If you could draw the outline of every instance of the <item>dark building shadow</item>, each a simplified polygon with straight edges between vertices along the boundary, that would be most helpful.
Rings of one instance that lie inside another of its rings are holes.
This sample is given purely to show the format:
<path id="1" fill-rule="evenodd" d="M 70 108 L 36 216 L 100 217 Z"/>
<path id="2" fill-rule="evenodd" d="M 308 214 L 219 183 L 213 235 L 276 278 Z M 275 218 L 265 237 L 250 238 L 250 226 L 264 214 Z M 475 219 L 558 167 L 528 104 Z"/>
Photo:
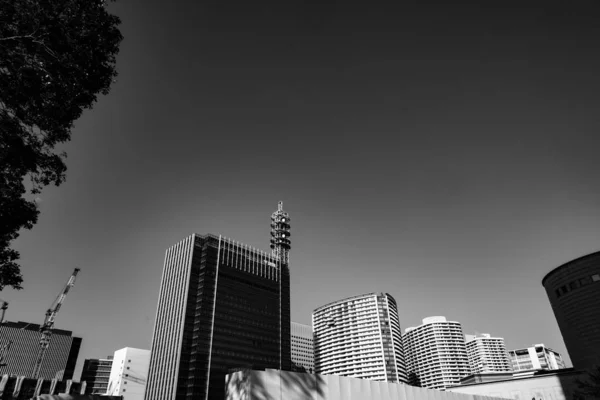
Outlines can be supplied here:
<path id="1" fill-rule="evenodd" d="M 573 374 L 569 375 L 561 375 L 559 378 L 564 393 L 567 400 L 596 400 L 600 399 L 600 365 L 598 365 L 588 370 L 573 370 Z"/>

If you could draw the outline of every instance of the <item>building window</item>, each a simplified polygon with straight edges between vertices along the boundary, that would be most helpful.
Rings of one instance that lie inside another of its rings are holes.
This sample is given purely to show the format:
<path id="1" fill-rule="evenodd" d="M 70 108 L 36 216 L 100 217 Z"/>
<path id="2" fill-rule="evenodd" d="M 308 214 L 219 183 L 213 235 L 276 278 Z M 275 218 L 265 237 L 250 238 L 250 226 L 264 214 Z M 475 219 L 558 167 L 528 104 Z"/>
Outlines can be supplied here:
<path id="1" fill-rule="evenodd" d="M 592 281 L 596 282 L 600 281 L 600 274 L 599 274 L 592 275 Z"/>
<path id="2" fill-rule="evenodd" d="M 569 286 L 571 290 L 577 289 L 579 286 L 578 281 L 574 281 L 570 283 Z"/>
<path id="3" fill-rule="evenodd" d="M 581 286 L 584 286 L 588 284 L 592 283 L 592 278 L 588 276 L 589 277 L 586 277 L 579 279 L 579 282 Z"/>

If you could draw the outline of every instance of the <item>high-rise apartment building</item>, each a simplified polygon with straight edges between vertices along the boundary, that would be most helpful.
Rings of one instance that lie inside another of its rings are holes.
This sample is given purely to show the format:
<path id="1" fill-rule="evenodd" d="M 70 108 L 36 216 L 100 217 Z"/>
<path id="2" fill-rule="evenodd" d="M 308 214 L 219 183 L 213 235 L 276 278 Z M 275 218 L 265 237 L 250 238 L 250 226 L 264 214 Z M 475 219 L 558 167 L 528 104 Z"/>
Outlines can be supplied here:
<path id="1" fill-rule="evenodd" d="M 0 366 L 0 377 L 4 374 L 30 377 L 40 348 L 40 325 L 26 322 L 7 322 L 0 324 L 0 345 L 11 342 L 9 349 L 4 359 L 5 366 Z M 39 378 L 65 380 L 72 379 L 82 340 L 81 338 L 73 337 L 71 331 L 57 329 L 53 329 L 49 346 L 41 365 Z"/>
<path id="2" fill-rule="evenodd" d="M 144 393 L 147 379 L 147 375 L 150 358 L 150 350 L 126 347 L 115 352 L 112 367 L 110 373 L 110 377 L 106 394 L 112 396 L 123 396 L 123 400 L 142 400 L 144 397 Z"/>
<path id="3" fill-rule="evenodd" d="M 290 341 L 290 278 L 288 264 L 290 217 L 283 211 L 281 202 L 271 217 L 271 254 L 220 236 L 193 234 L 167 250 L 162 274 L 145 398 L 146 400 L 223 399 L 226 375 L 231 369 L 244 368 L 262 369 L 271 368 L 291 370 Z"/>
<path id="4" fill-rule="evenodd" d="M 406 370 L 404 360 L 400 325 L 396 302 L 392 296 L 386 293 L 371 293 L 352 297 L 327 304 L 314 310 L 313 315 L 315 370 L 316 374 L 329 374 L 389 382 L 407 382 Z"/>
<path id="5" fill-rule="evenodd" d="M 302 372 L 314 373 L 314 358 L 313 335 L 313 331 L 311 326 L 292 322 L 291 325 L 291 350 L 292 370 Z"/>
<path id="6" fill-rule="evenodd" d="M 552 270 L 543 278 L 542 283 L 546 291 L 568 352 L 574 367 L 581 370 L 592 369 L 600 364 L 600 252 L 596 252 L 568 262 Z"/>
<path id="7" fill-rule="evenodd" d="M 85 359 L 80 380 L 82 382 L 86 382 L 85 394 L 106 394 L 112 365 L 113 363 L 113 356 L 109 356 L 104 359 Z"/>
<path id="8" fill-rule="evenodd" d="M 424 318 L 422 325 L 405 329 L 403 341 L 409 380 L 412 385 L 435 389 L 445 389 L 446 387 L 460 384 L 460 379 L 470 373 L 469 363 L 461 323 L 453 321 L 448 321 L 442 316 Z"/>
<path id="9" fill-rule="evenodd" d="M 509 351 L 509 357 L 514 371 L 539 370 L 551 370 L 564 369 L 566 367 L 561 355 L 557 352 L 547 347 L 543 344 L 537 344 L 527 348 L 517 349 Z"/>
<path id="10" fill-rule="evenodd" d="M 508 357 L 508 353 L 505 346 L 504 339 L 499 337 L 493 337 L 489 334 L 484 333 L 475 335 L 465 335 L 465 341 L 471 374 L 499 372 L 512 372 L 512 367 Z"/>

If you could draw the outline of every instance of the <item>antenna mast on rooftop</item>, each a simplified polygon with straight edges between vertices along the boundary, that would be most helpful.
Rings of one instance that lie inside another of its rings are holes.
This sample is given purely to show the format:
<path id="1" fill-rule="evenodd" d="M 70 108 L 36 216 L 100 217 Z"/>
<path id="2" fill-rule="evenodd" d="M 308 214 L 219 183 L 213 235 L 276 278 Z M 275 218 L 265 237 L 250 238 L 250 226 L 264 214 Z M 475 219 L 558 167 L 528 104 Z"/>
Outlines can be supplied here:
<path id="1" fill-rule="evenodd" d="M 271 217 L 271 237 L 270 246 L 272 250 L 272 255 L 276 257 L 281 262 L 285 264 L 289 264 L 289 251 L 291 247 L 290 236 L 290 218 L 288 213 L 283 210 L 283 201 L 278 201 L 278 210 L 274 212 Z"/>

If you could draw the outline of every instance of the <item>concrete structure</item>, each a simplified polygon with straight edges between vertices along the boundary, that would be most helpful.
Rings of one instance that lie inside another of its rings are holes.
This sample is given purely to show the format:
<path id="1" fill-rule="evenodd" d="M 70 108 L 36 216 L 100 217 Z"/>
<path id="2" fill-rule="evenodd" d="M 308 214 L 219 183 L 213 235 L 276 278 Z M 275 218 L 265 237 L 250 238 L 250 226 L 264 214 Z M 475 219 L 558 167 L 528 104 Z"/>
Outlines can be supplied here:
<path id="1" fill-rule="evenodd" d="M 299 372 L 303 372 L 314 373 L 314 356 L 313 335 L 312 326 L 291 322 L 291 348 L 292 370 Z"/>
<path id="2" fill-rule="evenodd" d="M 40 325 L 26 322 L 11 322 L 7 321 L 0 325 L 0 345 L 5 345 L 8 341 L 12 342 L 4 360 L 7 365 L 0 367 L 0 375 L 31 376 L 33 366 L 40 348 Z M 72 379 L 82 340 L 81 338 L 73 337 L 71 331 L 57 329 L 53 329 L 48 349 L 41 365 L 39 378 L 50 379 L 67 380 Z"/>
<path id="3" fill-rule="evenodd" d="M 600 365 L 600 311 L 600 259 L 600 251 L 576 259 L 560 266 L 549 272 L 542 280 L 542 284 L 545 288 L 573 365 L 577 369 L 589 369 L 596 365 Z"/>
<path id="4" fill-rule="evenodd" d="M 396 383 L 377 381 L 332 375 L 308 374 L 273 370 L 259 371 L 244 370 L 226 375 L 227 387 L 225 400 L 503 400 L 498 397 L 489 397 L 452 393 L 415 387 L 400 383 Z"/>
<path id="5" fill-rule="evenodd" d="M 315 354 L 315 373 L 320 374 L 329 374 L 390 382 L 407 382 L 407 378 L 402 346 L 401 332 L 396 303 L 392 296 L 386 293 L 371 293 L 340 300 L 317 308 L 313 313 L 314 344 Z"/>
<path id="6" fill-rule="evenodd" d="M 113 396 L 123 396 L 124 400 L 142 400 L 144 395 L 150 358 L 150 351 L 148 350 L 127 347 L 122 349 L 115 351 L 108 385 L 107 394 Z"/>
<path id="7" fill-rule="evenodd" d="M 28 400 L 34 398 L 52 399 L 53 397 L 68 400 L 71 398 L 77 398 L 81 400 L 122 400 L 118 397 L 113 397 L 94 395 L 83 396 L 87 385 L 83 382 L 75 382 L 71 380 L 60 380 L 54 379 L 50 380 L 46 380 L 42 378 L 36 379 L 30 378 L 4 375 L 0 377 L 0 400 Z"/>
<path id="8" fill-rule="evenodd" d="M 543 344 L 537 344 L 527 348 L 517 349 L 509 351 L 509 357 L 511 361 L 513 371 L 542 370 L 554 370 L 567 368 L 560 354 L 552 349 L 547 347 Z"/>
<path id="9" fill-rule="evenodd" d="M 470 370 L 471 374 L 502 372 L 512 372 L 511 364 L 509 360 L 508 355 L 503 338 L 497 337 L 491 337 L 490 334 L 485 333 L 476 335 L 465 335 L 465 341 L 468 359 L 469 359 Z"/>
<path id="10" fill-rule="evenodd" d="M 470 368 L 461 323 L 454 321 L 448 321 L 442 316 L 424 318 L 422 325 L 405 329 L 403 341 L 409 380 L 412 385 L 435 389 L 440 389 L 459 384 L 461 378 L 470 374 Z"/>
<path id="11" fill-rule="evenodd" d="M 86 382 L 85 394 L 106 394 L 108 386 L 111 369 L 113 362 L 113 356 L 109 356 L 105 359 L 85 359 L 80 380 L 82 382 Z"/>
<path id="12" fill-rule="evenodd" d="M 266 368 L 291 369 L 290 332 L 290 279 L 288 262 L 289 256 L 289 215 L 284 212 L 280 203 L 277 211 L 271 216 L 272 254 L 267 253 L 223 237 L 211 235 L 191 235 L 166 251 L 151 350 L 151 355 L 145 400 L 223 399 L 225 376 L 233 368 Z"/>
<path id="13" fill-rule="evenodd" d="M 467 384 L 446 388 L 447 392 L 499 397 L 517 400 L 575 400 L 574 393 L 577 388 L 576 380 L 582 378 L 582 373 L 571 369 L 565 369 L 553 371 L 530 371 L 530 373 L 522 376 L 515 376 L 514 378 L 492 382 L 471 384 Z"/>

